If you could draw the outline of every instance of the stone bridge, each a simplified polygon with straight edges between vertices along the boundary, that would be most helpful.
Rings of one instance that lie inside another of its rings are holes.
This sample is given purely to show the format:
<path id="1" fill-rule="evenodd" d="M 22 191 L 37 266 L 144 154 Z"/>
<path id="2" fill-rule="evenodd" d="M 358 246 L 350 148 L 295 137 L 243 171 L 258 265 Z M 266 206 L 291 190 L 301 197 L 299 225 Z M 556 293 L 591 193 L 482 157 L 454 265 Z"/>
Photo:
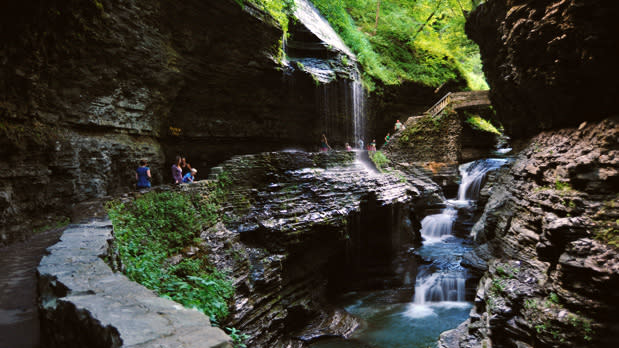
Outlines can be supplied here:
<path id="1" fill-rule="evenodd" d="M 428 115 L 435 116 L 448 107 L 455 110 L 474 106 L 491 105 L 489 97 L 489 91 L 484 91 L 455 92 L 447 94 L 425 112 Z"/>

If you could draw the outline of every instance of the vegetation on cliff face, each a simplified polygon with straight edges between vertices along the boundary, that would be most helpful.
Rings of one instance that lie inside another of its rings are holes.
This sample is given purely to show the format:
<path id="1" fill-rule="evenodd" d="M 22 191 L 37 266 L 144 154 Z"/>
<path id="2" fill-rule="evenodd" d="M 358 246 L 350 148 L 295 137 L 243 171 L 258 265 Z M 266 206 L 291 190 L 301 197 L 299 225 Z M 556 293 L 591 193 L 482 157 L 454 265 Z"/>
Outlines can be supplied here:
<path id="1" fill-rule="evenodd" d="M 478 115 L 467 115 L 468 117 L 466 121 L 472 128 L 483 131 L 500 135 L 502 134 L 501 131 L 496 128 L 492 123 Z"/>
<path id="2" fill-rule="evenodd" d="M 364 69 L 365 79 L 371 83 L 379 81 L 385 84 L 398 84 L 408 80 L 435 87 L 450 81 L 463 77 L 471 89 L 488 89 L 483 76 L 478 47 L 465 36 L 464 29 L 466 15 L 474 5 L 471 1 L 461 0 L 419 0 L 415 1 L 403 0 L 311 0 L 355 53 Z"/>
<path id="3" fill-rule="evenodd" d="M 131 279 L 155 291 L 162 296 L 176 301 L 190 308 L 196 308 L 216 320 L 224 319 L 228 313 L 228 300 L 233 294 L 234 288 L 230 279 L 224 272 L 215 269 L 210 265 L 207 254 L 201 245 L 200 234 L 205 228 L 214 224 L 218 218 L 218 199 L 223 196 L 221 185 L 213 184 L 213 194 L 207 197 L 177 192 L 150 192 L 130 202 L 111 202 L 108 206 L 108 214 L 113 223 L 116 240 L 116 250 L 121 260 L 124 273 Z"/>

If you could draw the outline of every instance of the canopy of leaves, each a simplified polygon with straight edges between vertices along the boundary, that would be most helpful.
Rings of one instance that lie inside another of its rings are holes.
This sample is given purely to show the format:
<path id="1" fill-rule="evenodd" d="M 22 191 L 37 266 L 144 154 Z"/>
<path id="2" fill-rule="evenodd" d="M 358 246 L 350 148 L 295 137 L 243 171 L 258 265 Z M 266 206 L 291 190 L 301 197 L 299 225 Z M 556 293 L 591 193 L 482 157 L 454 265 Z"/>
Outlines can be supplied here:
<path id="1" fill-rule="evenodd" d="M 448 81 L 464 77 L 470 89 L 488 89 L 481 68 L 479 50 L 475 43 L 468 39 L 464 31 L 465 17 L 474 5 L 472 0 L 311 0 L 354 52 L 364 69 L 365 80 L 371 82 L 380 81 L 385 84 L 398 84 L 404 81 L 412 81 L 431 86 L 438 86 Z"/>

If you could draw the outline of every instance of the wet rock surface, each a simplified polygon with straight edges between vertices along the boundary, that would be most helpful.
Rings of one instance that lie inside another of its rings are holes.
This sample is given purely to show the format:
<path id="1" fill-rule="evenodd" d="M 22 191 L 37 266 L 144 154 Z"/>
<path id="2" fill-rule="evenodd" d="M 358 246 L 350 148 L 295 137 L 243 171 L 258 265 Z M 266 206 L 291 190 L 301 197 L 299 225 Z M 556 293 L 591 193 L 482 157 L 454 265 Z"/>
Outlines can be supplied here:
<path id="1" fill-rule="evenodd" d="M 532 139 L 513 164 L 495 183 L 484 213 L 473 229 L 477 241 L 484 244 L 476 249 L 477 253 L 465 262 L 481 271 L 486 266 L 478 260 L 487 261 L 488 270 L 480 282 L 470 319 L 456 330 L 444 333 L 441 337 L 441 347 L 494 346 L 500 347 L 613 346 L 619 342 L 613 333 L 619 326 L 616 315 L 619 303 L 615 289 L 619 286 L 619 253 L 616 246 L 617 222 L 617 190 L 619 186 L 618 127 L 617 118 L 612 118 L 597 123 L 583 124 L 578 128 L 542 133 Z"/>
<path id="2" fill-rule="evenodd" d="M 619 10 L 619 3 L 611 0 L 554 0 L 550 1 L 495 0 L 483 2 L 467 19 L 466 32 L 479 45 L 485 74 L 489 85 L 492 103 L 507 133 L 515 138 L 530 137 L 543 130 L 577 125 L 586 120 L 598 120 L 609 116 L 608 111 L 614 108 L 618 87 L 608 76 L 618 76 L 616 41 L 617 32 L 614 13 Z"/>
<path id="3" fill-rule="evenodd" d="M 73 225 L 65 230 L 59 242 L 48 249 L 49 255 L 44 256 L 37 269 L 39 297 L 38 301 L 41 318 L 42 345 L 46 347 L 210 347 L 232 347 L 231 340 L 222 330 L 211 326 L 208 317 L 197 311 L 184 308 L 180 304 L 160 297 L 144 287 L 129 280 L 123 275 L 113 272 L 104 259 L 110 255 L 109 244 L 112 238 L 112 226 L 108 220 L 79 225 Z"/>
<path id="4" fill-rule="evenodd" d="M 204 232 L 202 237 L 210 247 L 209 255 L 218 267 L 232 270 L 237 291 L 227 323 L 250 335 L 249 347 L 302 347 L 317 339 L 331 336 L 348 337 L 359 324 L 359 320 L 329 304 L 329 295 L 352 289 L 381 289 L 406 287 L 405 278 L 414 277 L 416 268 L 406 262 L 412 258 L 406 250 L 420 242 L 419 223 L 414 210 L 415 203 L 431 199 L 432 194 L 440 194 L 440 187 L 415 178 L 405 179 L 402 175 L 376 173 L 355 160 L 355 152 L 307 153 L 267 153 L 234 157 L 215 169 L 218 180 L 227 180 L 229 189 L 224 222 Z M 203 192 L 202 183 L 181 188 L 192 191 Z"/>

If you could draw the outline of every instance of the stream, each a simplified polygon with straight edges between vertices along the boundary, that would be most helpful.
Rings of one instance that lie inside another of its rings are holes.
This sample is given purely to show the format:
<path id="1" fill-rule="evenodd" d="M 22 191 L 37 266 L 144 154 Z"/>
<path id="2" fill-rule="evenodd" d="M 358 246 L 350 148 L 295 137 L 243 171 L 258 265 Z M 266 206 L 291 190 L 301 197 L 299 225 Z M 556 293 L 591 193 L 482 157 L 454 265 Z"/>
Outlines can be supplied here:
<path id="1" fill-rule="evenodd" d="M 311 347 L 330 348 L 357 347 L 387 347 L 391 348 L 406 347 L 435 347 L 440 333 L 456 327 L 468 317 L 471 308 L 477 281 L 460 263 L 463 255 L 474 247 L 470 235 L 470 229 L 474 221 L 470 221 L 480 192 L 488 172 L 495 170 L 508 162 L 504 159 L 484 159 L 460 165 L 461 182 L 457 199 L 450 199 L 445 202 L 445 208 L 438 212 L 427 216 L 423 219 L 421 233 L 424 240 L 422 246 L 413 251 L 422 261 L 418 269 L 415 281 L 415 290 L 408 303 L 397 300 L 392 291 L 356 292 L 345 294 L 336 303 L 364 321 L 364 325 L 347 340 L 338 338 L 324 340 L 314 343 Z"/>

